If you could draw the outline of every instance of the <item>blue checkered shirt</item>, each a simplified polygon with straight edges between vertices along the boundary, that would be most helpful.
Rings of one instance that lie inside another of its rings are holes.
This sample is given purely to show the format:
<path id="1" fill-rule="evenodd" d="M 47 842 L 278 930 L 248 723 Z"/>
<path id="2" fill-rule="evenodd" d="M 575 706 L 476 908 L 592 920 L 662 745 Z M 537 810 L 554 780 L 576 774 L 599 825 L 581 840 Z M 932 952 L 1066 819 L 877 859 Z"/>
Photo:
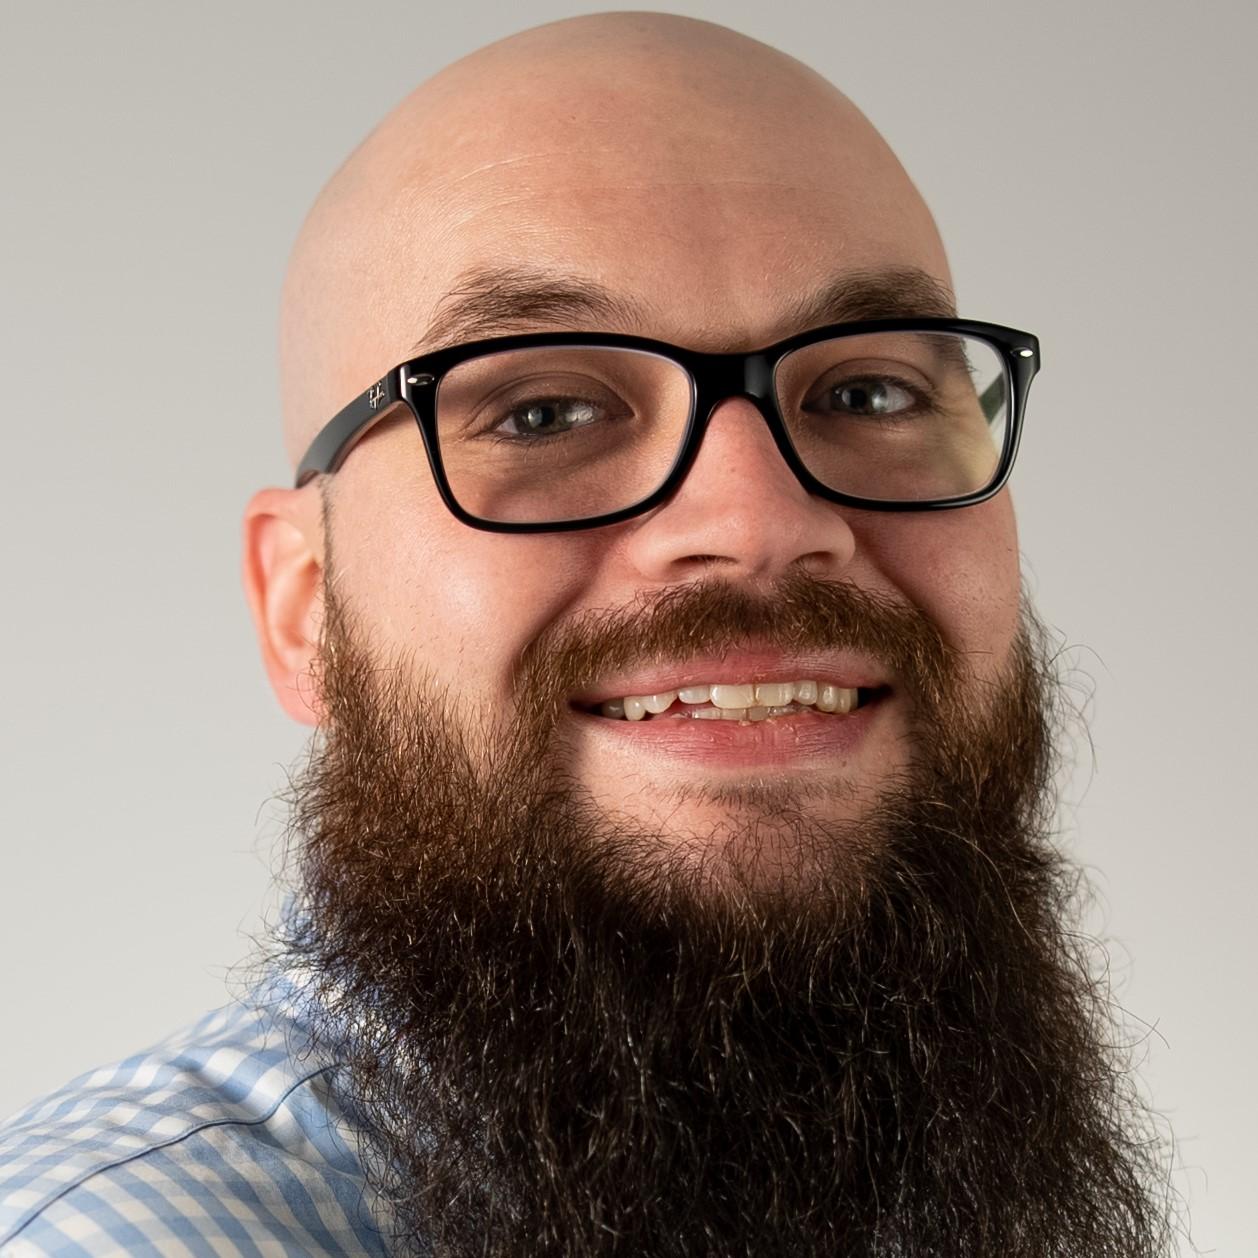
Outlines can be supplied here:
<path id="1" fill-rule="evenodd" d="M 324 1258 L 386 1254 L 384 1243 L 373 1222 L 352 1128 L 329 1094 L 328 1068 L 301 1056 L 301 1023 L 293 1016 L 292 988 L 274 982 L 258 1000 L 227 1006 L 123 1062 L 90 1072 L 0 1124 L 0 1258 L 136 1258 L 219 1258 L 225 1256 Z"/>

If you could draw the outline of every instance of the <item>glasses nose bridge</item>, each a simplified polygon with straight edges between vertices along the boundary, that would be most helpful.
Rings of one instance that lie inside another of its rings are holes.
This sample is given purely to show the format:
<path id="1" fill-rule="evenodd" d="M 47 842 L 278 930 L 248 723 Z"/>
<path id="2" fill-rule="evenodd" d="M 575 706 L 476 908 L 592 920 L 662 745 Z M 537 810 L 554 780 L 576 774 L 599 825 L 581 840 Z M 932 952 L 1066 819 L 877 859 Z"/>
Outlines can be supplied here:
<path id="1" fill-rule="evenodd" d="M 772 431 L 776 426 L 776 416 L 773 398 L 773 360 L 768 354 L 758 352 L 706 355 L 690 364 L 695 383 L 695 397 L 699 430 L 705 431 L 717 406 L 728 399 L 739 398 L 752 402 Z"/>
<path id="2" fill-rule="evenodd" d="M 688 475 L 705 440 L 711 419 L 717 407 L 726 400 L 741 399 L 750 402 L 768 429 L 769 435 L 780 456 L 800 484 L 811 492 L 811 478 L 795 452 L 775 395 L 775 369 L 779 356 L 761 351 L 746 353 L 715 354 L 695 356 L 688 364 L 694 384 L 694 411 L 692 432 L 682 459 L 681 474 L 683 478 Z"/>

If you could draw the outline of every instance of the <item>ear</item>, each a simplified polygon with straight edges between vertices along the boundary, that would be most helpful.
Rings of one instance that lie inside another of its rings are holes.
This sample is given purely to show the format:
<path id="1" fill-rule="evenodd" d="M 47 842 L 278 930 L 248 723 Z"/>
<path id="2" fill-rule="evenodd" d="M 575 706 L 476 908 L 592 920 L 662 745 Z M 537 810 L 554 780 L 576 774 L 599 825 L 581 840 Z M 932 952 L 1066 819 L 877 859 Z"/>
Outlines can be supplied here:
<path id="1" fill-rule="evenodd" d="M 255 494 L 246 507 L 243 524 L 243 581 L 270 684 L 286 713 L 303 724 L 317 725 L 322 715 L 313 679 L 322 610 L 324 538 L 321 500 L 313 484 L 301 489 L 265 489 Z"/>

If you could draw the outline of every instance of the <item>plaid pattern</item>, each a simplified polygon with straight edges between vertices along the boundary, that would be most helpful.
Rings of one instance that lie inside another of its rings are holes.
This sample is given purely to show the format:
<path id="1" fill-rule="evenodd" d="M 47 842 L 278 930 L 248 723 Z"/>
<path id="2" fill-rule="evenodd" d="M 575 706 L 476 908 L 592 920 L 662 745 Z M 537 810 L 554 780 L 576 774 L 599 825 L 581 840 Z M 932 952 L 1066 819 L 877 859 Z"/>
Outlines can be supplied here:
<path id="1" fill-rule="evenodd" d="M 372 1221 L 361 1166 L 353 1152 L 353 1130 L 328 1093 L 327 1068 L 302 1059 L 300 1025 L 293 1015 L 292 987 L 277 980 L 247 1005 L 228 1005 L 138 1055 L 82 1076 L 0 1124 L 0 1258 L 219 1258 L 225 1256 L 324 1258 L 386 1254 L 385 1246 Z"/>

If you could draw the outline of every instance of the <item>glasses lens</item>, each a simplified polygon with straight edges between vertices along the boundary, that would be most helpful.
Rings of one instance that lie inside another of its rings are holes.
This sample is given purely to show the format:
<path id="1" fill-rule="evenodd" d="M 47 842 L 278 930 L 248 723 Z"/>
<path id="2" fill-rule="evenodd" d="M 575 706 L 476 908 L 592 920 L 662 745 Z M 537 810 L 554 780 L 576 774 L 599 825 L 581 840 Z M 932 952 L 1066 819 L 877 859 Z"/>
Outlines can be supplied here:
<path id="1" fill-rule="evenodd" d="M 664 482 L 678 454 L 692 406 L 691 378 L 678 364 L 648 352 L 603 347 L 541 346 L 490 354 L 459 364 L 444 375 L 435 400 L 441 462 L 455 499 L 473 516 L 499 523 L 557 523 L 606 515 L 639 502 Z"/>
<path id="2" fill-rule="evenodd" d="M 914 331 L 847 336 L 808 345 L 787 355 L 778 366 L 775 382 L 779 404 L 794 448 L 813 475 L 829 488 L 868 499 L 906 502 L 959 497 L 985 489 L 996 476 L 1010 431 L 1010 388 L 1001 352 L 979 338 L 953 333 Z"/>

